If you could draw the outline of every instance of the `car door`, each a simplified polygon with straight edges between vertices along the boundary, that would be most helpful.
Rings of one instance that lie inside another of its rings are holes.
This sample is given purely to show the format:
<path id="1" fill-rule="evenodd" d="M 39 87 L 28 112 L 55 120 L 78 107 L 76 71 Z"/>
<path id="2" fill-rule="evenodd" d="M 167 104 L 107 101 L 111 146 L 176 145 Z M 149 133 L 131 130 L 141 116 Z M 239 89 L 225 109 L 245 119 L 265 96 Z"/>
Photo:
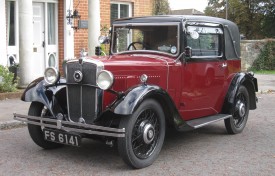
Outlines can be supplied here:
<path id="1" fill-rule="evenodd" d="M 217 114 L 220 108 L 220 104 L 222 103 L 220 98 L 223 93 L 223 88 L 227 71 L 227 64 L 223 57 L 224 45 L 224 41 L 223 32 L 222 28 L 217 25 L 213 24 L 208 26 L 202 25 L 190 25 L 186 26 L 185 47 L 190 48 L 191 54 L 192 55 L 189 59 L 185 58 L 186 62 L 182 66 L 181 96 L 180 103 L 181 107 L 180 110 L 182 117 L 186 120 L 190 120 L 196 118 Z"/>

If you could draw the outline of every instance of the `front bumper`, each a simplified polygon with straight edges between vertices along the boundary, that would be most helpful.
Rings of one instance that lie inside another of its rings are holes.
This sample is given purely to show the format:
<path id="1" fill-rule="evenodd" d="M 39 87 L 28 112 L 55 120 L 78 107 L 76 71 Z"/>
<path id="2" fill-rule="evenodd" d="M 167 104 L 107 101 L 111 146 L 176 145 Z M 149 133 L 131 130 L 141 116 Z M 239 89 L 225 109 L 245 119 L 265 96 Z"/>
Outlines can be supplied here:
<path id="1" fill-rule="evenodd" d="M 78 123 L 53 119 L 45 118 L 40 117 L 23 115 L 14 113 L 14 119 L 23 122 L 30 124 L 37 125 L 43 127 L 47 127 L 49 128 L 62 130 L 70 132 L 74 132 L 84 134 L 96 135 L 112 137 L 125 137 L 125 128 L 120 129 L 93 125 Z"/>

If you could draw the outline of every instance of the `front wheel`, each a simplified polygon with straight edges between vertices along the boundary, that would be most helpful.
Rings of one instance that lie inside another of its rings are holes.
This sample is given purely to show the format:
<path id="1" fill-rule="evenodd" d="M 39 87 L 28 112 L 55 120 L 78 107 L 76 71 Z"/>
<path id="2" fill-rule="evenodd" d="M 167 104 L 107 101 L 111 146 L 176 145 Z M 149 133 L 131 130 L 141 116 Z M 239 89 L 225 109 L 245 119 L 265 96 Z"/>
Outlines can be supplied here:
<path id="1" fill-rule="evenodd" d="M 39 146 L 45 149 L 53 149 L 58 148 L 64 145 L 56 143 L 55 143 L 48 141 L 45 140 L 43 136 L 43 134 L 42 127 L 40 126 L 29 124 L 28 125 L 28 130 L 31 137 L 34 142 Z M 29 109 L 28 115 L 32 116 L 36 116 L 41 117 L 47 114 L 47 110 L 44 109 L 44 105 L 40 103 L 34 102 L 32 102 Z"/>
<path id="2" fill-rule="evenodd" d="M 120 128 L 125 128 L 126 132 L 125 138 L 118 138 L 118 149 L 120 154 L 125 162 L 130 166 L 134 168 L 142 168 L 146 167 L 150 165 L 155 161 L 158 156 L 163 144 L 165 135 L 165 119 L 163 111 L 161 106 L 154 100 L 149 99 L 144 101 L 134 113 L 129 117 L 122 117 L 120 124 Z"/>
<path id="3" fill-rule="evenodd" d="M 240 86 L 234 101 L 234 104 L 232 110 L 232 117 L 224 120 L 225 124 L 228 133 L 230 134 L 234 134 L 241 133 L 243 130 L 247 122 L 249 111 L 249 95 L 247 90 L 244 86 Z"/>

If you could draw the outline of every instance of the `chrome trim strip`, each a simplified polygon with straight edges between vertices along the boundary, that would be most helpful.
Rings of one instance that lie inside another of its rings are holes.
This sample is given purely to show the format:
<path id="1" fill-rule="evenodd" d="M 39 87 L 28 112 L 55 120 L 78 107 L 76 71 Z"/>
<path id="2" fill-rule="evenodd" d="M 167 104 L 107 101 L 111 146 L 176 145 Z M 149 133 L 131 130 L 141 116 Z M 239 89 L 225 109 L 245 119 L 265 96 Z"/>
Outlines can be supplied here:
<path id="1" fill-rule="evenodd" d="M 103 62 L 95 59 L 86 57 L 82 57 L 83 61 L 83 63 L 86 62 L 95 64 L 100 67 L 104 67 L 104 66 Z M 67 63 L 75 62 L 79 62 L 79 59 L 70 59 L 72 60 L 68 60 Z"/>
<path id="2" fill-rule="evenodd" d="M 80 133 L 87 134 L 91 134 L 103 136 L 118 137 L 125 137 L 125 128 L 120 129 L 107 127 L 92 125 L 77 123 L 66 121 L 52 119 L 39 117 L 33 116 L 23 115 L 14 113 L 14 119 L 20 121 L 30 124 L 46 127 L 56 129 L 61 129 L 67 131 Z M 33 120 L 37 120 L 39 122 L 31 121 Z M 57 123 L 55 124 L 49 124 L 49 122 L 53 123 Z M 78 128 L 73 128 L 76 127 Z"/>

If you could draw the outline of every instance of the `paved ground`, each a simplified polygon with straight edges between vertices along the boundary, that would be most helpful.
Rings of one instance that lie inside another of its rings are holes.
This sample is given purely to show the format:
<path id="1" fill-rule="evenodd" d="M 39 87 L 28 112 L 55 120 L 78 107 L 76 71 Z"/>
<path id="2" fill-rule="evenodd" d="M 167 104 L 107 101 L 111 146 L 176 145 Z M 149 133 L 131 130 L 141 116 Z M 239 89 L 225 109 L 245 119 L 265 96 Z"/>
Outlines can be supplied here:
<path id="1" fill-rule="evenodd" d="M 26 127 L 7 130 L 0 130 L 0 175 L 24 175 L 28 176 L 35 175 L 104 175 L 146 175 L 150 176 L 153 175 L 200 175 L 205 176 L 209 175 L 260 176 L 275 176 L 275 94 L 261 94 L 259 97 L 258 109 L 254 111 L 250 111 L 249 119 L 246 127 L 242 133 L 237 135 L 227 135 L 222 121 L 199 129 L 194 131 L 182 133 L 170 132 L 166 135 L 164 146 L 159 157 L 153 165 L 147 168 L 139 170 L 133 170 L 126 166 L 118 154 L 116 148 L 111 148 L 101 143 L 90 140 L 85 140 L 82 147 L 78 148 L 72 147 L 66 147 L 54 150 L 44 150 L 35 145 L 30 138 Z"/>
<path id="2" fill-rule="evenodd" d="M 254 76 L 258 79 L 258 83 L 259 93 L 274 92 L 275 94 L 275 75 L 262 75 L 258 74 Z"/>

